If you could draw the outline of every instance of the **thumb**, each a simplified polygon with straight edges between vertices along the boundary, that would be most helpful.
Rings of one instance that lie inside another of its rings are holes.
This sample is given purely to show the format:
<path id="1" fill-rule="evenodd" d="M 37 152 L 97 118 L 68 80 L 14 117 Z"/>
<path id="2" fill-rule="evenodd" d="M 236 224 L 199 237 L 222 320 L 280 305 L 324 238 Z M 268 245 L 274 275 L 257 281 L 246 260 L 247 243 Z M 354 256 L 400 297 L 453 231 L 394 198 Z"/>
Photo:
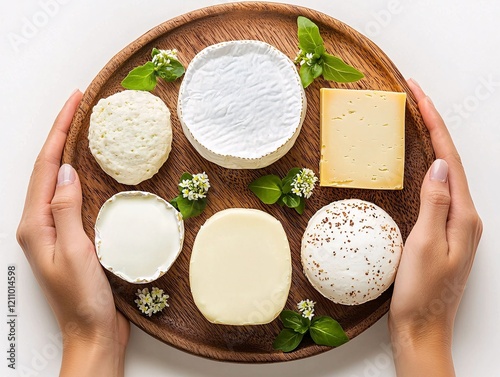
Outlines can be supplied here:
<path id="1" fill-rule="evenodd" d="M 81 213 L 82 199 L 81 185 L 77 174 L 74 168 L 68 164 L 63 164 L 59 169 L 57 180 L 57 184 L 54 196 L 51 202 L 51 207 L 55 225 L 58 243 L 64 246 L 72 245 L 80 235 L 84 235 Z"/>
<path id="2" fill-rule="evenodd" d="M 447 222 L 451 199 L 448 181 L 448 165 L 446 161 L 442 159 L 437 159 L 432 164 L 423 182 L 421 190 L 421 200 L 419 216 L 417 222 L 420 227 L 429 234 L 434 234 L 437 232 L 443 232 L 445 236 Z"/>

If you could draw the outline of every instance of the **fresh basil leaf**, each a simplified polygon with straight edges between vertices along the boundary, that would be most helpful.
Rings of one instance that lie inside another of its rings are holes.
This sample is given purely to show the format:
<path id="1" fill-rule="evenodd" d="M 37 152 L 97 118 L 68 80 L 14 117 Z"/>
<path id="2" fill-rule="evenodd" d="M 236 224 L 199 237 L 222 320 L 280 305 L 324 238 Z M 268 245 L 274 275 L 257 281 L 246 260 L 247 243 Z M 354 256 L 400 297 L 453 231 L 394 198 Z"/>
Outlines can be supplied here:
<path id="1" fill-rule="evenodd" d="M 156 74 L 166 81 L 169 82 L 175 81 L 176 79 L 180 77 L 184 74 L 185 70 L 181 62 L 171 58 L 170 60 L 170 64 L 166 66 L 163 66 L 157 69 Z"/>
<path id="2" fill-rule="evenodd" d="M 315 48 L 314 53 L 315 57 L 318 58 L 322 56 L 326 51 L 324 45 L 320 45 Z"/>
<path id="3" fill-rule="evenodd" d="M 300 68 L 299 73 L 300 79 L 301 77 L 301 82 L 303 87 L 306 88 L 314 81 L 314 74 L 311 66 L 307 65 L 308 64 L 303 64 Z"/>
<path id="4" fill-rule="evenodd" d="M 298 28 L 299 48 L 306 52 L 314 53 L 316 48 L 324 44 L 323 40 L 319 32 L 319 27 L 310 20 L 300 15 L 297 20 Z"/>
<path id="5" fill-rule="evenodd" d="M 294 208 L 296 212 L 300 214 L 301 215 L 303 214 L 305 207 L 305 202 L 306 202 L 304 197 L 300 197 L 300 202 L 298 206 Z"/>
<path id="6" fill-rule="evenodd" d="M 323 68 L 321 64 L 316 63 L 311 66 L 311 71 L 314 79 L 315 79 L 320 76 L 323 72 Z"/>
<path id="7" fill-rule="evenodd" d="M 181 182 L 185 180 L 192 180 L 193 177 L 192 174 L 185 172 L 181 175 L 179 182 Z"/>
<path id="8" fill-rule="evenodd" d="M 280 318 L 282 322 L 284 327 L 291 329 L 301 334 L 305 334 L 309 328 L 310 324 L 311 323 L 309 319 L 304 317 L 300 314 L 294 311 L 288 310 L 283 310 L 280 315 Z"/>
<path id="9" fill-rule="evenodd" d="M 283 197 L 283 201 L 286 206 L 290 208 L 295 208 L 299 206 L 300 204 L 300 197 L 294 194 L 288 194 Z"/>
<path id="10" fill-rule="evenodd" d="M 342 328 L 339 323 L 332 318 L 327 316 L 320 316 L 313 319 L 309 330 L 311 337 L 316 344 L 334 347 L 339 346 L 349 341 L 349 339 Z"/>
<path id="11" fill-rule="evenodd" d="M 303 338 L 304 334 L 298 333 L 291 329 L 285 328 L 279 334 L 274 341 L 272 345 L 274 349 L 283 351 L 284 352 L 289 352 L 294 350 L 299 345 Z"/>
<path id="12" fill-rule="evenodd" d="M 275 175 L 267 175 L 259 178 L 250 183 L 249 188 L 263 203 L 268 204 L 273 204 L 277 202 L 280 198 L 282 194 L 282 185 L 281 181 L 279 177 Z"/>
<path id="13" fill-rule="evenodd" d="M 178 206 L 177 201 L 178 203 L 179 196 L 178 196 L 174 198 L 169 202 L 175 209 L 176 207 L 177 211 L 179 209 Z"/>
<path id="14" fill-rule="evenodd" d="M 285 180 L 287 179 L 283 179 L 282 182 L 282 190 L 283 194 L 287 194 L 291 192 L 291 185 L 292 181 L 291 179 Z"/>
<path id="15" fill-rule="evenodd" d="M 353 82 L 359 80 L 365 76 L 353 67 L 347 64 L 341 59 L 335 56 L 326 53 L 322 55 L 323 65 L 323 76 L 325 79 L 342 83 L 349 82 Z"/>
<path id="16" fill-rule="evenodd" d="M 206 198 L 202 198 L 197 200 L 189 200 L 181 195 L 179 195 L 177 201 L 178 208 L 182 215 L 184 219 L 186 219 L 197 216 L 202 213 L 205 208 L 207 204 Z"/>
<path id="17" fill-rule="evenodd" d="M 122 86 L 127 89 L 138 90 L 150 91 L 154 89 L 156 85 L 155 67 L 152 62 L 148 62 L 141 66 L 135 68 L 131 71 L 129 73 L 121 83 Z"/>
<path id="18" fill-rule="evenodd" d="M 280 197 L 276 203 L 281 206 L 283 207 L 285 204 L 283 201 L 283 197 L 286 195 L 284 195 L 280 196 Z"/>
<path id="19" fill-rule="evenodd" d="M 299 174 L 301 170 L 301 168 L 295 167 L 291 169 L 290 169 L 286 176 L 283 178 L 282 183 L 282 190 L 284 194 L 287 194 L 291 192 L 291 185 L 293 181 L 297 174 Z"/>

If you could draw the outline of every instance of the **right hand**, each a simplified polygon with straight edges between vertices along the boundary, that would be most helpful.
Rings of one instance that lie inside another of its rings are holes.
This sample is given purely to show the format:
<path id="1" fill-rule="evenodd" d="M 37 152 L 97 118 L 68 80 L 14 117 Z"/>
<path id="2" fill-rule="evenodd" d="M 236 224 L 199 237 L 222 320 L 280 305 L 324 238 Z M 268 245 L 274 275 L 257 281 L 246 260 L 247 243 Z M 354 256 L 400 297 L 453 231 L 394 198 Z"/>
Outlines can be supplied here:
<path id="1" fill-rule="evenodd" d="M 451 341 L 455 316 L 467 281 L 482 232 L 482 224 L 471 197 L 463 165 L 444 122 L 431 101 L 414 81 L 410 80 L 409 85 L 417 100 L 419 108 L 429 132 L 437 160 L 433 163 L 424 179 L 421 190 L 421 201 L 418 219 L 406 242 L 396 278 L 389 316 L 389 324 L 397 370 L 403 375 L 453 375 L 453 365 L 451 361 Z M 412 350 L 416 352 L 415 358 L 420 359 L 420 366 L 417 372 L 407 368 L 412 355 L 408 355 Z M 448 366 L 432 363 L 433 356 L 426 353 L 432 353 L 443 360 L 449 359 Z M 430 374 L 426 374 L 421 368 L 429 363 L 434 369 Z"/>

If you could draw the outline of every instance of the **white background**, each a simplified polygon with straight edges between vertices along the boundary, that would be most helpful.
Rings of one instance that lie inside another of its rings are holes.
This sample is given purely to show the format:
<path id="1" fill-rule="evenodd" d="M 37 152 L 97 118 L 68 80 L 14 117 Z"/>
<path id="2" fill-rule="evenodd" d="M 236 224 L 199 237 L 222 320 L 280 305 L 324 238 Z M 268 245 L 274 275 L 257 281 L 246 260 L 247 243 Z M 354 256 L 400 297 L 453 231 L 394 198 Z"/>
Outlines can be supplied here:
<path id="1" fill-rule="evenodd" d="M 72 0 L 30 0 L 3 2 L 0 6 L 0 100 L 0 246 L 1 250 L 0 285 L 0 375 L 57 376 L 61 355 L 57 325 L 47 304 L 15 239 L 15 232 L 22 210 L 25 192 L 34 160 L 58 111 L 74 88 L 85 90 L 93 78 L 112 56 L 138 37 L 161 22 L 198 8 L 220 3 L 214 0 L 171 1 L 163 0 L 78 1 Z M 475 264 L 457 317 L 453 350 L 458 376 L 499 376 L 498 357 L 500 328 L 499 277 L 500 255 L 494 241 L 495 230 L 500 222 L 498 199 L 500 148 L 500 130 L 498 116 L 500 93 L 500 29 L 499 24 L 500 2 L 493 0 L 413 0 L 306 0 L 288 0 L 293 3 L 319 10 L 348 24 L 369 37 L 382 48 L 406 77 L 414 77 L 433 99 L 447 121 L 466 168 L 472 193 L 485 227 Z M 210 361 L 181 352 L 156 340 L 134 327 L 127 352 L 126 375 L 131 376 L 334 376 L 391 376 L 395 374 L 389 349 L 385 316 L 377 324 L 341 348 L 305 360 L 269 365 L 242 365 Z M 30 373 L 12 373 L 7 367 L 7 333 L 6 318 L 7 264 L 16 264 L 18 279 L 18 365 Z M 36 29 L 26 30 L 26 22 L 34 24 Z"/>

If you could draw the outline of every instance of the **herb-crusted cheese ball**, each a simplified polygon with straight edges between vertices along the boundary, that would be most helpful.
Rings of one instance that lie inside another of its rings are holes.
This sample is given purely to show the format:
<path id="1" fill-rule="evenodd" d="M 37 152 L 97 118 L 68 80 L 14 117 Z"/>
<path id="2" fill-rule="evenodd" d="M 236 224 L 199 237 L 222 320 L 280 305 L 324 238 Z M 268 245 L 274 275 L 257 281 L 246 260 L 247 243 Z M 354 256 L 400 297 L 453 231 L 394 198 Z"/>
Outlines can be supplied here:
<path id="1" fill-rule="evenodd" d="M 90 124 L 88 137 L 90 150 L 101 168 L 109 175 L 122 184 L 135 185 L 152 177 L 160 168 L 167 159 L 171 150 L 172 132 L 169 109 L 161 99 L 146 91 L 126 90 L 100 100 L 93 109 L 90 120 Z"/>
<path id="2" fill-rule="evenodd" d="M 311 284 L 323 295 L 336 303 L 347 305 L 357 305 L 377 298 L 393 283 L 399 262 L 403 246 L 402 236 L 396 223 L 384 210 L 372 203 L 357 199 L 348 199 L 334 202 L 322 208 L 310 219 L 302 240 L 301 256 L 304 272 Z"/>

